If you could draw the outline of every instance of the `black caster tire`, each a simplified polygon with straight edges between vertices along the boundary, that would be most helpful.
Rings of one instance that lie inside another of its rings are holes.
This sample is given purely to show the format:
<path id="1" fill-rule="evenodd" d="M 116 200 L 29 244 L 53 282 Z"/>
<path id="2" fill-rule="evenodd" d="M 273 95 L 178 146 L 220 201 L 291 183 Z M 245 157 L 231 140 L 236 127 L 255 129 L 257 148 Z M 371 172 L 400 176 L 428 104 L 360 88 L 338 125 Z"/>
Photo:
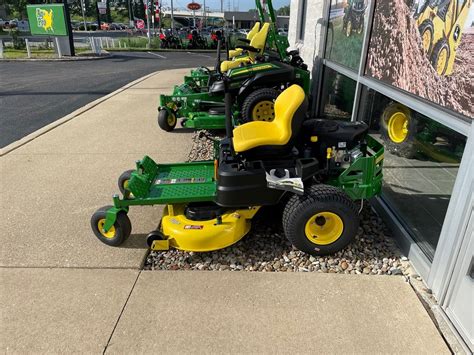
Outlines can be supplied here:
<path id="1" fill-rule="evenodd" d="M 180 123 L 181 127 L 185 128 L 185 125 L 188 119 L 184 118 L 182 119 L 181 119 Z"/>
<path id="2" fill-rule="evenodd" d="M 277 90 L 269 88 L 262 88 L 256 90 L 246 97 L 242 105 L 242 122 L 263 121 L 270 122 L 274 120 L 275 115 L 274 104 L 279 94 Z"/>
<path id="3" fill-rule="evenodd" d="M 117 214 L 117 218 L 112 228 L 107 232 L 102 231 L 101 228 L 104 225 L 107 211 L 114 206 L 106 206 L 101 208 L 94 213 L 91 218 L 91 227 L 94 233 L 99 240 L 106 244 L 110 246 L 118 246 L 125 242 L 131 234 L 132 228 L 130 220 L 126 213 L 122 212 Z"/>
<path id="4" fill-rule="evenodd" d="M 169 113 L 167 109 L 162 109 L 159 111 L 158 118 L 158 124 L 160 128 L 168 132 L 172 131 L 176 126 L 177 122 L 177 121 L 176 117 L 174 113 Z"/>
<path id="5" fill-rule="evenodd" d="M 121 174 L 118 180 L 118 185 L 119 189 L 124 196 L 127 191 L 129 192 L 128 188 L 128 184 L 131 177 L 131 173 L 135 171 L 133 170 L 127 170 Z"/>
<path id="6" fill-rule="evenodd" d="M 154 241 L 157 240 L 164 240 L 166 239 L 162 232 L 158 230 L 157 230 L 150 232 L 147 236 L 146 241 L 148 246 L 151 247 Z"/>
<path id="7" fill-rule="evenodd" d="M 404 105 L 394 102 L 392 102 L 386 106 L 381 116 L 380 125 L 380 133 L 386 150 L 392 154 L 403 158 L 410 159 L 414 158 L 417 152 L 416 141 L 416 136 L 418 129 L 417 120 L 412 111 Z"/>
<path id="8" fill-rule="evenodd" d="M 358 230 L 359 222 L 357 207 L 350 197 L 341 190 L 330 185 L 314 185 L 307 188 L 304 195 L 294 195 L 290 198 L 285 207 L 283 213 L 283 228 L 286 236 L 295 247 L 304 252 L 316 256 L 333 254 L 341 250 L 349 244 L 354 238 Z"/>

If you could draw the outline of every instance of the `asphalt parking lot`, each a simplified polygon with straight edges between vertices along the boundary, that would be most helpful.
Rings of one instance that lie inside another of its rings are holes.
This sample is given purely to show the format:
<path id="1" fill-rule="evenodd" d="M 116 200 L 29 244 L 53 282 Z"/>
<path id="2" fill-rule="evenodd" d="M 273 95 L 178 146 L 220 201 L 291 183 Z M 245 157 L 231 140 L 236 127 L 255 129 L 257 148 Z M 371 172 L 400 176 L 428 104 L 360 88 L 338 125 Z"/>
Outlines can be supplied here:
<path id="1" fill-rule="evenodd" d="M 40 61 L 30 62 L 0 62 L 0 123 L 1 127 L 0 144 L 1 148 L 72 112 L 88 103 L 112 92 L 130 82 L 155 71 L 162 70 L 213 65 L 215 61 L 215 54 L 176 52 L 157 53 L 149 52 L 117 52 L 110 58 L 97 60 L 53 62 Z M 176 82 L 181 81 L 177 77 Z"/>

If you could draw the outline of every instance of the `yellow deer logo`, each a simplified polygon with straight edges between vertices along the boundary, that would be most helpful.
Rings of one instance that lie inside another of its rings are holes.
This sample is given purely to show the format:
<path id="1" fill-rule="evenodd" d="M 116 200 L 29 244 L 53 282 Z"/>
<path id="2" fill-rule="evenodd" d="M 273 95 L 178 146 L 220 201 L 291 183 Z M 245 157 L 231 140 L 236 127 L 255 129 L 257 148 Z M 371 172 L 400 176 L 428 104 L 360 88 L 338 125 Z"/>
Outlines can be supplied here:
<path id="1" fill-rule="evenodd" d="M 42 27 L 44 31 L 48 31 L 49 30 L 54 33 L 53 24 L 53 11 L 51 8 L 49 11 L 38 8 L 36 10 L 36 15 L 37 23 L 38 27 Z"/>

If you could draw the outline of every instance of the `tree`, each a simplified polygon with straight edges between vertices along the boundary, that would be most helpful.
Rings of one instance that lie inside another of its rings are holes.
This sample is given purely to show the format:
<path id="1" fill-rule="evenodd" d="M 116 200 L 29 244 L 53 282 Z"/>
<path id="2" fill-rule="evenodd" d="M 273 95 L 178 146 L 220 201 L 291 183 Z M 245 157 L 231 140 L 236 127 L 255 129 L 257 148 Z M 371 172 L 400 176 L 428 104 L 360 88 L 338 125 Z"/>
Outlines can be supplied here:
<path id="1" fill-rule="evenodd" d="M 276 10 L 276 14 L 280 16 L 289 16 L 290 14 L 290 6 L 288 5 L 286 6 L 280 7 L 280 8 Z"/>

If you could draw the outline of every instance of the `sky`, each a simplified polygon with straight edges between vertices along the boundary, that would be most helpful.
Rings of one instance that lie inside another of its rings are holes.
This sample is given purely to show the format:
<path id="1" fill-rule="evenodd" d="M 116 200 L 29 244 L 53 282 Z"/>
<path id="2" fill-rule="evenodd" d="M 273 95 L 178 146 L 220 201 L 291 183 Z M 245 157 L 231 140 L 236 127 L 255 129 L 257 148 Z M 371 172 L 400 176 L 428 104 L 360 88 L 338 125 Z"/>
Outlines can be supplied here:
<path id="1" fill-rule="evenodd" d="M 233 6 L 238 7 L 240 11 L 246 11 L 251 8 L 255 8 L 255 0 L 223 0 L 225 10 L 228 10 L 228 6 L 230 2 L 231 11 L 233 10 Z M 206 0 L 206 7 L 209 7 L 211 9 L 220 9 L 221 0 Z M 276 10 L 282 6 L 289 5 L 290 0 L 273 0 L 273 5 Z M 192 0 L 173 0 L 174 4 L 173 3 L 174 7 L 185 7 Z M 170 0 L 162 0 L 163 4 L 169 6 L 171 2 Z M 193 0 L 198 3 L 203 4 L 203 0 Z"/>

